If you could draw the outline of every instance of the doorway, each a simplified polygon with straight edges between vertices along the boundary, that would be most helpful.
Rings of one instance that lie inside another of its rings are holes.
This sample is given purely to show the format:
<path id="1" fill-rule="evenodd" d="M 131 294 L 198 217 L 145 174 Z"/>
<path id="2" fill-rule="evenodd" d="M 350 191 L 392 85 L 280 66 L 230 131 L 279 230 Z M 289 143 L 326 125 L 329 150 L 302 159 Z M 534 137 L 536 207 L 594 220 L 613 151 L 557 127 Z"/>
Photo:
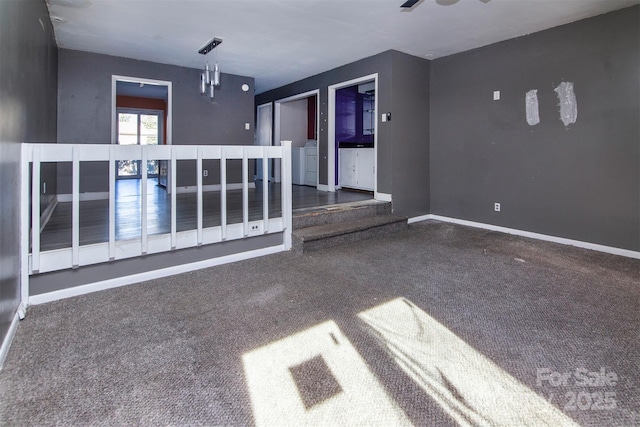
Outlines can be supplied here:
<path id="1" fill-rule="evenodd" d="M 343 180 L 340 176 L 340 168 L 348 183 L 346 187 L 373 191 L 375 199 L 384 201 L 385 197 L 377 192 L 378 126 L 377 114 L 378 108 L 378 74 L 377 73 L 328 86 L 328 188 L 330 192 L 342 187 Z M 341 149 L 345 157 L 341 163 L 340 158 Z M 362 185 L 352 183 L 354 180 L 359 181 Z M 348 109 L 343 108 L 346 104 L 350 105 Z M 367 172 L 361 175 L 362 169 Z M 358 165 L 364 165 L 363 169 Z"/>
<path id="2" fill-rule="evenodd" d="M 276 145 L 280 145 L 281 140 L 292 140 L 292 168 L 300 169 L 292 172 L 292 180 L 294 184 L 310 186 L 326 192 L 326 188 L 319 184 L 318 128 L 319 124 L 319 95 L 320 91 L 318 89 L 275 101 L 274 132 Z M 274 168 L 274 173 L 277 183 L 280 175 L 280 163 L 276 160 Z"/>
<path id="3" fill-rule="evenodd" d="M 111 144 L 133 145 L 172 144 L 172 82 L 135 77 L 112 75 L 112 121 Z M 157 178 L 157 183 L 169 189 L 169 162 L 165 160 L 149 160 L 146 166 L 148 175 Z M 140 161 L 132 161 L 122 160 L 115 163 L 117 179 L 141 179 L 143 169 Z"/>

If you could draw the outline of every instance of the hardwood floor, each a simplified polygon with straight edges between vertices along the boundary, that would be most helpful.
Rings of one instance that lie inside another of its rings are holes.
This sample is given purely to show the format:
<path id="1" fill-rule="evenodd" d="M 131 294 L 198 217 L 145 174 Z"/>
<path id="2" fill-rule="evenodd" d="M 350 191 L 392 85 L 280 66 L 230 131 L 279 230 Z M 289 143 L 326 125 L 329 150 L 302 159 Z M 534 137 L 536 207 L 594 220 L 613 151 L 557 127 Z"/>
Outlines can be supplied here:
<path id="1" fill-rule="evenodd" d="M 116 181 L 116 241 L 140 237 L 141 232 L 141 187 L 139 179 Z M 95 200 L 80 202 L 80 245 L 108 242 L 108 217 L 109 213 L 108 200 Z M 371 199 L 372 193 L 341 190 L 334 192 L 321 192 L 312 187 L 293 185 L 292 192 L 292 206 L 294 211 L 335 204 Z M 155 179 L 149 179 L 147 186 L 147 227 L 149 235 L 169 233 L 171 221 L 171 198 L 163 187 L 157 185 Z M 72 239 L 71 222 L 71 202 L 59 203 L 41 234 L 41 251 L 70 247 Z M 193 230 L 197 228 L 197 197 L 195 193 L 184 193 L 176 195 L 176 223 L 177 231 Z M 204 192 L 203 197 L 203 228 L 219 226 L 221 222 L 220 192 Z M 242 223 L 242 190 L 227 191 L 227 224 Z M 263 199 L 262 184 L 257 184 L 255 189 L 249 189 L 249 221 L 260 220 L 263 216 Z M 279 184 L 269 184 L 269 218 L 281 217 L 281 196 Z"/>

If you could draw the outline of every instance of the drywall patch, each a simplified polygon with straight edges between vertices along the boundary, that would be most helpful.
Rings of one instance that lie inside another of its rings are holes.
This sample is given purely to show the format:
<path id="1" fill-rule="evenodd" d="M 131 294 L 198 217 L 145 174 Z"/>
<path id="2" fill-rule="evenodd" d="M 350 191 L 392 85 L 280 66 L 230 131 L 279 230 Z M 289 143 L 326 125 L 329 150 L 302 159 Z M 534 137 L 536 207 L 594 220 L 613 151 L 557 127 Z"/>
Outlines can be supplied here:
<path id="1" fill-rule="evenodd" d="M 576 122 L 577 118 L 577 103 L 572 82 L 563 82 L 554 89 L 557 94 L 559 100 L 560 118 L 565 127 Z"/>
<path id="2" fill-rule="evenodd" d="M 530 126 L 534 126 L 540 123 L 539 112 L 539 107 L 537 95 L 537 89 L 534 89 L 527 92 L 525 97 L 526 109 L 526 118 L 527 122 Z"/>

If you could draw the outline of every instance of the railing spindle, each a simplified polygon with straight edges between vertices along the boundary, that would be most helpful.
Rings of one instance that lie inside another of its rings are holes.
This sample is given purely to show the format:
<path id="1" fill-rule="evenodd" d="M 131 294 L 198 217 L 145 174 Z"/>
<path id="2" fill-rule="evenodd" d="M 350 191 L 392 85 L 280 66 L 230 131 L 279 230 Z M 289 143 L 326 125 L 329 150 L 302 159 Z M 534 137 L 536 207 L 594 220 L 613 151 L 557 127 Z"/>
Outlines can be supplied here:
<path id="1" fill-rule="evenodd" d="M 269 191 L 268 168 L 268 157 L 266 148 L 263 145 L 262 150 L 262 168 L 263 172 L 262 176 L 263 194 L 263 233 L 268 233 L 269 227 Z"/>
<path id="2" fill-rule="evenodd" d="M 115 216 L 116 209 L 115 202 L 116 180 L 116 173 L 117 163 L 115 153 L 116 145 L 111 145 L 109 148 L 109 222 L 108 226 L 109 234 L 109 260 L 115 260 L 115 246 L 116 224 L 116 214 Z"/>
<path id="3" fill-rule="evenodd" d="M 221 149 L 220 170 L 220 182 L 221 188 L 220 192 L 221 202 L 221 240 L 227 240 L 227 195 L 226 191 L 227 187 L 226 166 L 226 150 L 224 147 Z"/>
<path id="4" fill-rule="evenodd" d="M 285 250 L 291 249 L 292 243 L 292 205 L 291 158 L 291 141 L 282 141 L 282 154 L 281 181 L 282 205 L 282 216 L 284 224 L 284 242 Z"/>
<path id="5" fill-rule="evenodd" d="M 177 218 L 176 208 L 177 202 L 176 191 L 177 185 L 176 181 L 177 175 L 176 169 L 177 163 L 177 150 L 174 146 L 171 149 L 171 154 L 170 169 L 168 174 L 168 178 L 170 183 L 171 191 L 171 248 L 176 250 L 177 244 L 177 228 L 176 224 Z"/>
<path id="6" fill-rule="evenodd" d="M 197 151 L 197 208 L 197 245 L 201 247 L 203 240 L 203 181 L 202 148 L 198 146 Z"/>
<path id="7" fill-rule="evenodd" d="M 242 153 L 242 178 L 243 200 L 242 204 L 243 214 L 243 219 L 244 237 L 248 236 L 249 232 L 249 212 L 248 189 L 248 157 L 247 148 L 243 146 Z"/>
<path id="8" fill-rule="evenodd" d="M 79 236 L 80 232 L 79 215 L 80 202 L 79 198 L 80 180 L 80 163 L 79 159 L 80 155 L 80 148 L 78 145 L 74 145 L 72 151 L 72 268 L 77 269 L 79 266 Z"/>
<path id="9" fill-rule="evenodd" d="M 40 268 L 40 184 L 41 178 L 40 147 L 34 146 L 33 152 L 31 198 L 32 202 L 31 217 L 32 228 L 31 231 L 31 240 L 32 262 L 31 268 L 33 273 L 38 273 Z"/>
<path id="10" fill-rule="evenodd" d="M 148 239 L 147 216 L 147 212 L 148 208 L 147 203 L 147 194 L 148 162 L 147 163 L 148 152 L 147 147 L 140 145 L 141 155 L 141 159 L 140 166 L 142 170 L 141 187 L 141 237 L 141 252 L 143 255 L 147 254 L 148 248 Z"/>

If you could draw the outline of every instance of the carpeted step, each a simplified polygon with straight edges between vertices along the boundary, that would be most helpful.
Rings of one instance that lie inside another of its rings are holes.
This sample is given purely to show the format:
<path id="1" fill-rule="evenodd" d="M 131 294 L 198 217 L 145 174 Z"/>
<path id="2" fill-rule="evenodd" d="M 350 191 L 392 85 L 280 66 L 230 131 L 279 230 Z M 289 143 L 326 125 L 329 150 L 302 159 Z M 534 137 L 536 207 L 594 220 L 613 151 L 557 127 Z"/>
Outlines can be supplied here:
<path id="1" fill-rule="evenodd" d="M 303 228 L 293 231 L 293 250 L 300 253 L 313 251 L 385 235 L 407 229 L 408 226 L 406 217 L 390 214 L 382 214 L 359 218 L 349 221 L 317 225 L 310 227 Z"/>
<path id="2" fill-rule="evenodd" d="M 371 216 L 391 214 L 392 206 L 391 202 L 385 202 L 373 200 L 364 201 L 334 205 L 317 208 L 296 212 L 293 215 L 293 230 L 305 228 L 320 225 L 351 221 Z"/>

